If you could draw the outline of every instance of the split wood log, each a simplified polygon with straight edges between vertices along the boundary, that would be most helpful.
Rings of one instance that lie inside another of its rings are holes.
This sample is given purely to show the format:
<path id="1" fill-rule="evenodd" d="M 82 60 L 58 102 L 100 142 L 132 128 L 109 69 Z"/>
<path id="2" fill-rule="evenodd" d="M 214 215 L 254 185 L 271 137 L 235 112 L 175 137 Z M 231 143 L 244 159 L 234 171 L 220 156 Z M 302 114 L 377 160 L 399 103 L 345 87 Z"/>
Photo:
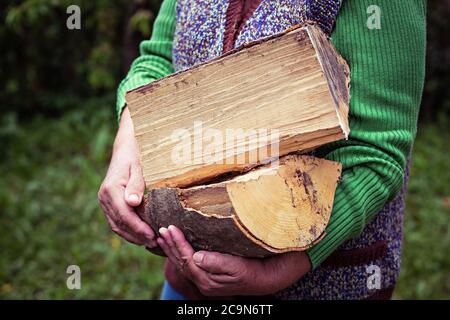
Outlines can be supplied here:
<path id="1" fill-rule="evenodd" d="M 305 152 L 327 143 L 347 137 L 349 132 L 347 117 L 349 98 L 349 69 L 345 61 L 340 57 L 325 34 L 316 25 L 306 25 L 246 45 L 225 55 L 156 81 L 127 93 L 126 100 L 133 121 L 135 134 L 140 148 L 140 159 L 146 184 L 148 188 L 171 187 L 184 188 L 205 183 L 227 173 L 243 173 L 276 157 L 296 152 Z M 241 132 L 254 132 L 241 139 L 232 134 L 232 141 L 224 141 L 231 128 Z M 151 196 L 170 197 L 175 197 L 175 190 L 151 191 Z M 215 139 L 202 137 L 201 133 L 213 130 Z M 196 123 L 201 125 L 200 136 L 196 135 Z M 205 161 L 206 157 L 210 160 L 213 153 L 213 161 Z"/>
<path id="2" fill-rule="evenodd" d="M 138 209 L 138 214 L 158 234 L 159 228 L 174 225 L 182 230 L 186 238 L 195 250 L 204 250 L 215 251 L 248 257 L 265 257 L 283 252 L 304 250 L 321 239 L 329 219 L 333 204 L 335 190 L 341 173 L 341 165 L 335 162 L 304 155 L 289 155 L 281 158 L 277 165 L 272 164 L 263 166 L 247 173 L 225 181 L 183 189 L 177 188 L 159 188 L 149 190 L 144 202 Z M 160 254 L 158 250 L 151 251 Z"/>

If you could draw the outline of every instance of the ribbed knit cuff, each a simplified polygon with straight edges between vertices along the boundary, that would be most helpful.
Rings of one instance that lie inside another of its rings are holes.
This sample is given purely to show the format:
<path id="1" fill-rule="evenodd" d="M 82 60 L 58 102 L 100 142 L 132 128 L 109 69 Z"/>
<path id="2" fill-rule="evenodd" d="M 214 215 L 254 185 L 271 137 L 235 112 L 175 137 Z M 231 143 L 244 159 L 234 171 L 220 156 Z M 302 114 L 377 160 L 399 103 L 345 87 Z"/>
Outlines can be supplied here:
<path id="1" fill-rule="evenodd" d="M 123 110 L 126 105 L 126 101 L 125 97 L 127 92 L 148 84 L 155 80 L 166 76 L 172 73 L 173 69 L 170 62 L 163 58 L 156 56 L 141 56 L 134 61 L 129 73 L 125 79 L 120 84 L 117 91 L 116 109 L 119 122 L 120 120 L 120 116 Z M 154 46 L 151 39 L 148 45 Z"/>

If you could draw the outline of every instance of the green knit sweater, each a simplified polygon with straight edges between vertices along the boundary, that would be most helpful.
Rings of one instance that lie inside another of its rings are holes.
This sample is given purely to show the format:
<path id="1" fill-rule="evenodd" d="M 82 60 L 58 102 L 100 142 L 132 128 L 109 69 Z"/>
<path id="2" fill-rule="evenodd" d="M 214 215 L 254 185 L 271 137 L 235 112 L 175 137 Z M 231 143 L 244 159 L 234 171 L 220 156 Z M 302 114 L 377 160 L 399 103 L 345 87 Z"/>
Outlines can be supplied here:
<path id="1" fill-rule="evenodd" d="M 348 141 L 341 141 L 329 144 L 318 149 L 318 156 L 341 162 L 344 168 L 341 182 L 336 191 L 334 206 L 324 239 L 307 251 L 313 267 L 317 266 L 346 240 L 361 233 L 365 226 L 383 206 L 387 202 L 394 197 L 402 185 L 406 160 L 411 150 L 417 127 L 417 121 L 424 79 L 425 53 L 425 29 L 426 0 L 399 1 L 395 0 L 344 0 L 332 37 L 333 43 L 351 67 L 351 99 L 349 120 L 351 131 Z M 141 43 L 140 49 L 141 55 L 134 61 L 127 76 L 121 83 L 118 90 L 117 109 L 119 117 L 125 104 L 124 96 L 127 91 L 173 73 L 172 58 L 172 43 L 175 26 L 175 0 L 165 0 L 156 19 L 151 39 Z M 366 24 L 369 17 L 367 10 L 372 4 L 381 7 L 381 29 L 369 29 Z"/>

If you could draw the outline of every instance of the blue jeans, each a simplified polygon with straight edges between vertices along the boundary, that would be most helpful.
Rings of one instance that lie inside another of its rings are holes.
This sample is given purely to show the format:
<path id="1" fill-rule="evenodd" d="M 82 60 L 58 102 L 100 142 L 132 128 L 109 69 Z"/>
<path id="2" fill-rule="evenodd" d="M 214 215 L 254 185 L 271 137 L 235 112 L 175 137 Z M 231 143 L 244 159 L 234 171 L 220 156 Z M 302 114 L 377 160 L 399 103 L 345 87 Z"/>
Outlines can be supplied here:
<path id="1" fill-rule="evenodd" d="M 169 285 L 167 281 L 165 281 L 163 285 L 162 291 L 161 293 L 160 300 L 188 300 L 188 298 L 187 298 L 178 292 L 173 288 Z"/>

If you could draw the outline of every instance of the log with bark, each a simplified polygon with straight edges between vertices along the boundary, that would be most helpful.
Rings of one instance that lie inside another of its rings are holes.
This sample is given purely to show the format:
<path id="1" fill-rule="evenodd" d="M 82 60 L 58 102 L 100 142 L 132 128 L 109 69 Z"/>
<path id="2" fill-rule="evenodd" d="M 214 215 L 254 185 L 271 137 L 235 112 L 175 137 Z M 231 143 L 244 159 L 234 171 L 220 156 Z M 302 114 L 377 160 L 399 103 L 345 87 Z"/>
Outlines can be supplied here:
<path id="1" fill-rule="evenodd" d="M 126 97 L 140 151 L 141 164 L 148 192 L 137 213 L 158 233 L 159 228 L 172 224 L 180 228 L 195 249 L 210 250 L 251 257 L 263 257 L 283 252 L 304 250 L 322 238 L 330 215 L 341 168 L 338 163 L 301 154 L 333 141 L 348 138 L 349 68 L 319 27 L 308 24 L 243 46 L 225 55 L 156 81 L 128 93 Z M 226 138 L 229 128 L 239 129 L 243 132 L 257 132 L 230 144 L 221 139 L 207 139 L 196 136 L 195 123 L 200 123 L 203 131 L 214 129 L 215 134 Z M 189 161 L 174 161 L 174 151 L 187 153 Z M 214 150 L 213 161 L 205 161 L 206 151 Z M 181 129 L 183 138 L 173 134 Z M 273 140 L 271 134 L 277 131 L 277 139 Z"/>
<path id="2" fill-rule="evenodd" d="M 158 233 L 159 228 L 174 225 L 180 228 L 184 233 L 186 238 L 196 250 L 208 250 L 249 257 L 264 257 L 283 252 L 304 250 L 321 239 L 329 219 L 333 204 L 335 190 L 341 171 L 341 165 L 335 162 L 304 155 L 290 155 L 280 159 L 278 166 L 269 164 L 247 173 L 225 181 L 183 189 L 179 188 L 158 188 L 149 190 L 144 202 L 138 209 L 138 215 Z"/>

